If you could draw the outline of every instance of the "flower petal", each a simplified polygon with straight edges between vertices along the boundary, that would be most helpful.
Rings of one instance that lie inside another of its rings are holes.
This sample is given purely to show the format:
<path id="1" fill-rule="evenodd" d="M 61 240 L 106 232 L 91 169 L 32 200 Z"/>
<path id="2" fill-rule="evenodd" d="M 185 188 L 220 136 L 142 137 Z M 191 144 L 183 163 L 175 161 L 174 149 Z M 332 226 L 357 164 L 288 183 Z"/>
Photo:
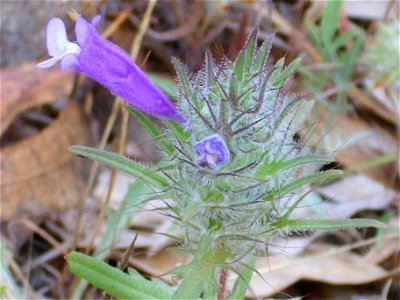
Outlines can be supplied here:
<path id="1" fill-rule="evenodd" d="M 37 64 L 36 67 L 41 68 L 49 68 L 58 62 L 61 59 L 58 57 L 54 57 L 44 61 Z"/>
<path id="2" fill-rule="evenodd" d="M 69 42 L 67 38 L 65 25 L 61 19 L 57 18 L 52 18 L 49 22 L 47 26 L 47 47 L 49 55 L 55 57 L 63 55 L 67 47 Z"/>
<path id="3" fill-rule="evenodd" d="M 193 147 L 195 151 L 195 161 L 199 166 L 213 170 L 217 170 L 228 161 L 230 156 L 229 151 L 223 139 L 219 135 L 215 134 L 207 137 L 196 143 Z"/>
<path id="4" fill-rule="evenodd" d="M 71 68 L 77 71 L 80 71 L 80 68 L 78 59 L 75 55 L 71 54 L 67 54 L 62 58 L 61 65 L 61 70 L 63 71 L 68 68 Z"/>
<path id="5" fill-rule="evenodd" d="M 81 48 L 81 52 L 78 56 L 80 71 L 107 87 L 112 93 L 124 99 L 130 104 L 140 110 L 153 115 L 170 118 L 180 122 L 184 121 L 183 117 L 179 114 L 171 102 L 145 75 L 126 52 L 111 42 L 101 37 L 94 26 L 79 16 L 76 25 L 75 30 L 78 42 Z"/>
<path id="6" fill-rule="evenodd" d="M 79 14 L 75 27 L 75 32 L 78 43 L 82 46 L 84 45 L 89 33 L 89 23 L 80 15 Z"/>
<path id="7" fill-rule="evenodd" d="M 94 27 L 95 26 L 100 22 L 101 18 L 101 16 L 99 15 L 97 15 L 93 17 L 91 23 Z"/>

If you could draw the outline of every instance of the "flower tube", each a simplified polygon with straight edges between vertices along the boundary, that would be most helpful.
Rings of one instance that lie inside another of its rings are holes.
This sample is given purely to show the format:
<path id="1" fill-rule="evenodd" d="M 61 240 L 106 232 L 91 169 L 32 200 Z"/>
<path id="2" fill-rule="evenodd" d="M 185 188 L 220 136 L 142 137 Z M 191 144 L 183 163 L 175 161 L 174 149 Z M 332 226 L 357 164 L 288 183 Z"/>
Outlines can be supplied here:
<path id="1" fill-rule="evenodd" d="M 126 100 L 128 103 L 142 111 L 152 115 L 169 118 L 182 123 L 184 120 L 167 97 L 155 86 L 150 81 L 133 61 L 129 55 L 119 47 L 107 40 L 101 37 L 94 26 L 99 22 L 100 16 L 95 16 L 90 24 L 79 15 L 75 27 L 75 31 L 77 43 L 70 42 L 67 37 L 65 25 L 60 18 L 52 18 L 47 25 L 47 44 L 48 54 L 53 57 L 38 64 L 37 67 L 42 68 L 47 68 L 52 66 L 59 61 L 61 61 L 61 69 L 71 68 L 76 71 L 83 73 L 105 86 L 114 94 Z"/>

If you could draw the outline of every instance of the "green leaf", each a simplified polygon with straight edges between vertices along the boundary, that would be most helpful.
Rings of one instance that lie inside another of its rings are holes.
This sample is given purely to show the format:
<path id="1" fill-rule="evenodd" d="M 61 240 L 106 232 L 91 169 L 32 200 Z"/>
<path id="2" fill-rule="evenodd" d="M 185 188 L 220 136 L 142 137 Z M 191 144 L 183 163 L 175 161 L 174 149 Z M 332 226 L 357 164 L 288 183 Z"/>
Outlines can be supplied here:
<path id="1" fill-rule="evenodd" d="M 353 40 L 352 47 L 347 51 L 340 56 L 340 62 L 345 66 L 345 70 L 342 76 L 346 82 L 348 80 L 347 79 L 351 77 L 355 63 L 361 47 L 363 39 L 363 36 L 357 34 Z"/>
<path id="2" fill-rule="evenodd" d="M 146 76 L 159 88 L 165 93 L 168 97 L 173 98 L 178 94 L 178 89 L 174 81 L 158 75 L 150 73 L 146 73 Z"/>
<path id="3" fill-rule="evenodd" d="M 144 128 L 154 139 L 157 143 L 158 146 L 162 149 L 168 154 L 172 154 L 176 151 L 175 150 L 174 146 L 167 140 L 162 135 L 156 126 L 146 117 L 140 112 L 129 105 L 124 106 L 132 116 L 133 115 L 136 119 Z"/>
<path id="4" fill-rule="evenodd" d="M 182 85 L 183 90 L 184 94 L 188 97 L 190 97 L 192 93 L 192 89 L 189 78 L 186 71 L 184 66 L 182 65 L 180 61 L 175 58 L 173 58 L 172 61 L 173 64 L 177 73 L 177 74 L 179 81 Z"/>
<path id="5" fill-rule="evenodd" d="M 245 46 L 239 53 L 234 63 L 234 67 L 233 70 L 235 75 L 239 82 L 240 82 L 244 79 L 245 73 L 250 71 L 251 64 L 255 45 L 256 43 L 258 33 L 258 29 L 255 29 L 250 35 L 247 40 L 245 44 Z"/>
<path id="6" fill-rule="evenodd" d="M 283 124 L 284 126 L 286 120 L 290 120 L 290 128 L 296 130 L 298 129 L 297 125 L 301 124 L 309 114 L 313 107 L 314 107 L 315 101 L 311 101 L 303 99 L 298 101 L 294 101 L 285 107 L 281 114 L 276 119 L 274 125 L 276 130 Z"/>
<path id="7" fill-rule="evenodd" d="M 335 40 L 332 46 L 333 49 L 337 50 L 341 47 L 345 45 L 348 41 L 352 39 L 354 35 L 353 31 L 349 30 L 346 31 L 342 32 L 341 32 Z"/>
<path id="8" fill-rule="evenodd" d="M 295 59 L 285 68 L 281 71 L 276 70 L 272 76 L 271 75 L 271 79 L 272 85 L 280 87 L 284 81 L 295 72 L 296 72 L 300 64 L 301 60 L 301 58 L 296 58 L 298 59 Z"/>
<path id="9" fill-rule="evenodd" d="M 282 224 L 284 227 L 289 218 L 292 213 L 298 206 L 310 193 L 305 193 L 305 194 L 301 196 L 292 204 L 291 204 L 287 210 L 284 214 L 284 215 L 280 217 L 278 223 Z"/>
<path id="10" fill-rule="evenodd" d="M 312 38 L 319 48 L 322 47 L 323 42 L 322 41 L 322 35 L 319 29 L 314 23 L 310 22 L 306 22 L 306 26 L 310 35 L 311 39 Z"/>
<path id="11" fill-rule="evenodd" d="M 291 230 L 332 230 L 354 228 L 363 228 L 368 227 L 381 228 L 385 228 L 388 226 L 383 223 L 376 220 L 370 219 L 292 219 L 285 222 L 284 228 Z"/>
<path id="12" fill-rule="evenodd" d="M 208 300 L 214 300 L 216 299 L 217 289 L 215 289 L 209 288 L 205 290 L 203 294 L 201 299 Z"/>
<path id="13" fill-rule="evenodd" d="M 271 200 L 277 197 L 281 197 L 302 187 L 302 186 L 315 184 L 324 182 L 342 177 L 344 173 L 339 170 L 330 170 L 321 172 L 305 176 L 298 179 L 288 184 L 280 186 L 278 190 L 271 191 L 264 196 L 264 199 Z"/>
<path id="14" fill-rule="evenodd" d="M 247 289 L 254 272 L 255 262 L 255 257 L 252 257 L 249 262 L 249 264 L 244 266 L 245 267 L 243 271 L 237 279 L 235 283 L 233 288 L 232 293 L 228 298 L 230 300 L 244 299 L 245 295 Z"/>
<path id="15" fill-rule="evenodd" d="M 198 109 L 199 105 L 197 95 L 194 91 L 190 81 L 189 77 L 185 68 L 176 58 L 172 58 L 172 62 L 175 68 L 178 78 L 179 82 L 181 86 L 184 97 L 191 100 L 191 101 Z"/>
<path id="16" fill-rule="evenodd" d="M 171 130 L 176 138 L 182 143 L 186 143 L 188 142 L 190 137 L 190 133 L 186 131 L 185 130 L 180 124 L 174 121 L 167 119 L 163 119 L 164 124 Z"/>
<path id="17" fill-rule="evenodd" d="M 101 235 L 100 240 L 94 251 L 93 256 L 100 259 L 103 259 L 107 257 L 113 244 L 119 239 L 125 229 L 129 226 L 133 217 L 140 208 L 138 205 L 148 197 L 152 191 L 148 184 L 145 184 L 143 181 L 137 180 L 129 185 L 127 192 L 120 204 L 117 211 L 110 209 L 107 212 L 107 222 L 105 232 Z M 74 299 L 81 299 L 82 295 L 88 284 L 86 280 L 81 280 L 74 289 L 72 297 Z"/>
<path id="18" fill-rule="evenodd" d="M 82 146 L 70 146 L 70 151 L 77 155 L 94 160 L 95 161 L 106 164 L 108 166 L 122 171 L 128 174 L 136 176 L 149 183 L 155 186 L 160 188 L 164 187 L 169 186 L 169 181 L 164 177 L 153 170 L 139 163 L 129 159 L 125 157 L 112 152 L 109 152 L 90 147 Z"/>
<path id="19" fill-rule="evenodd" d="M 338 0 L 335 0 L 331 1 L 327 1 L 324 9 L 323 12 L 321 23 L 322 35 L 323 40 L 326 46 L 330 44 L 333 39 L 335 33 L 339 22 L 339 18 L 341 3 L 342 2 Z"/>
<path id="20" fill-rule="evenodd" d="M 154 284 L 137 274 L 131 274 L 129 275 L 116 268 L 110 266 L 101 260 L 73 251 L 67 257 L 68 262 L 71 272 L 86 280 L 93 285 L 111 295 L 120 299 L 171 299 L 172 293 L 172 289 L 162 286 L 158 284 Z"/>
<path id="21" fill-rule="evenodd" d="M 151 188 L 141 180 L 137 180 L 129 185 L 127 192 L 120 204 L 117 211 L 110 209 L 107 214 L 107 223 L 105 231 L 101 236 L 100 242 L 92 255 L 98 258 L 104 258 L 108 255 L 108 251 L 121 235 L 124 229 L 128 227 L 134 215 L 141 210 L 139 204 L 145 200 L 148 197 L 153 195 Z"/>
<path id="22" fill-rule="evenodd" d="M 171 271 L 173 273 L 177 273 L 183 276 L 183 280 L 173 295 L 173 299 L 197 299 L 200 297 L 201 293 L 208 289 L 215 289 L 216 285 L 215 274 L 218 267 L 224 264 L 225 260 L 229 257 L 229 253 L 223 250 L 218 251 L 210 247 L 210 245 L 213 241 L 213 237 L 205 233 L 197 245 L 195 257 L 188 265 L 180 266 Z"/>
<path id="23" fill-rule="evenodd" d="M 311 156 L 303 156 L 284 161 L 279 161 L 271 162 L 265 161 L 259 164 L 255 170 L 255 174 L 259 177 L 263 177 L 269 175 L 271 175 L 279 171 L 305 164 L 310 163 L 326 163 L 332 160 L 328 158 L 321 156 L 315 156 L 309 155 Z"/>
<path id="24" fill-rule="evenodd" d="M 209 91 L 211 95 L 216 88 L 217 88 L 217 84 L 215 79 L 214 68 L 215 68 L 214 64 L 214 60 L 210 51 L 206 51 L 205 62 L 206 77 L 207 79 L 205 83 L 206 83 L 206 87 L 208 91 Z"/>
<path id="25" fill-rule="evenodd" d="M 190 264 L 185 266 L 184 271 L 184 275 L 183 280 L 173 295 L 173 299 L 198 299 L 207 286 L 214 284 L 215 280 L 215 274 L 217 266 L 213 261 L 213 254 L 211 251 L 205 254 L 201 259 L 194 259 Z"/>
<path id="26" fill-rule="evenodd" d="M 252 68 L 254 73 L 259 72 L 265 65 L 267 61 L 267 58 L 270 52 L 272 45 L 274 37 L 272 34 L 271 36 L 266 39 L 265 40 L 261 46 L 259 50 L 255 59 L 255 61 Z"/>
<path id="27" fill-rule="evenodd" d="M 234 70 L 234 73 L 237 77 L 239 82 L 243 80 L 244 72 L 245 54 L 244 50 L 240 51 L 238 57 L 236 58 L 234 66 L 235 66 L 233 70 Z"/>
<path id="28" fill-rule="evenodd" d="M 254 50 L 257 40 L 258 32 L 258 28 L 254 29 L 248 38 L 245 45 L 244 49 L 245 55 L 245 59 L 244 64 L 245 68 L 250 68 L 252 61 Z"/>

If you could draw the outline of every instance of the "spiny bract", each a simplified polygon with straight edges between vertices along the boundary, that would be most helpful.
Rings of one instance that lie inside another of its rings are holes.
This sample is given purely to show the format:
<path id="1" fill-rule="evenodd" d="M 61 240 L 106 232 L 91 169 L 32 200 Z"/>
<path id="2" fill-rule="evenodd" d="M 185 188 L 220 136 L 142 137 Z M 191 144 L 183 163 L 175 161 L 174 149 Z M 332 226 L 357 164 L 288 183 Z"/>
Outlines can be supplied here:
<path id="1" fill-rule="evenodd" d="M 313 105 L 313 101 L 287 96 L 284 91 L 284 84 L 299 64 L 299 60 L 295 60 L 284 69 L 284 59 L 279 60 L 274 67 L 268 66 L 267 59 L 272 43 L 272 37 L 268 39 L 258 49 L 257 44 L 257 31 L 255 30 L 234 62 L 226 60 L 219 64 L 214 63 L 212 56 L 207 52 L 204 69 L 190 77 L 184 67 L 178 61 L 174 61 L 178 76 L 180 89 L 178 97 L 178 106 L 181 113 L 187 120 L 185 133 L 179 135 L 176 131 L 167 133 L 169 140 L 173 141 L 177 150 L 173 159 L 165 162 L 165 173 L 174 183 L 170 213 L 184 229 L 185 243 L 194 253 L 206 236 L 209 249 L 223 249 L 228 251 L 231 259 L 239 259 L 247 253 L 257 250 L 263 250 L 271 234 L 276 232 L 280 219 L 288 212 L 292 197 L 299 187 L 296 183 L 296 179 L 314 172 L 327 159 L 308 155 L 311 150 L 295 138 L 295 134 L 299 131 Z M 221 141 L 214 152 L 211 146 L 203 144 L 210 139 L 217 143 Z M 224 157 L 223 145 L 228 151 Z M 201 152 L 196 145 L 202 145 Z"/>

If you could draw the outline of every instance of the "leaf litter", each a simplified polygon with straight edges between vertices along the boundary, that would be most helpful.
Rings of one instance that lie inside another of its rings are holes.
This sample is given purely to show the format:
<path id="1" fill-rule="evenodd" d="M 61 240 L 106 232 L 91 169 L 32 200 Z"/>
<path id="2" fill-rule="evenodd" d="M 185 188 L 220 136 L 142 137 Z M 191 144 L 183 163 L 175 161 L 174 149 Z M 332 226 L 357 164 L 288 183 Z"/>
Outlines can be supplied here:
<path id="1" fill-rule="evenodd" d="M 75 165 L 82 161 L 68 156 L 67 147 L 72 144 L 88 144 L 90 126 L 96 126 L 96 119 L 92 116 L 91 125 L 83 124 L 82 109 L 72 103 L 59 111 L 59 116 L 36 135 L 2 148 L 2 222 L 10 224 L 20 217 L 33 217 L 39 227 L 31 226 L 32 232 L 44 230 L 68 249 L 74 233 L 77 214 L 76 204 L 82 194 L 81 166 Z M 396 255 L 399 251 L 398 234 L 389 231 L 374 235 L 347 233 L 351 241 L 339 246 L 332 233 L 324 234 L 311 232 L 304 236 L 283 237 L 270 242 L 270 256 L 258 259 L 256 266 L 262 278 L 255 273 L 246 296 L 253 298 L 277 296 L 307 281 L 332 285 L 359 285 L 366 288 L 373 283 L 382 283 L 396 267 Z M 284 4 L 260 8 L 258 1 L 240 1 L 240 4 L 214 4 L 207 6 L 199 5 L 199 19 L 188 20 L 181 16 L 187 3 L 160 4 L 165 11 L 173 13 L 174 21 L 161 10 L 154 11 L 152 29 L 149 34 L 155 41 L 144 38 L 143 48 L 152 50 L 148 64 L 151 69 L 161 59 L 164 70 L 170 70 L 168 63 L 171 54 L 184 57 L 184 50 L 191 58 L 194 69 L 202 59 L 202 50 L 214 39 L 213 51 L 223 50 L 235 34 L 232 30 L 244 30 L 245 22 L 237 22 L 247 14 L 270 23 L 268 29 L 277 32 L 276 48 L 285 47 L 288 55 L 296 51 L 318 63 L 318 54 L 296 16 L 308 16 L 317 21 L 321 14 L 321 2 L 315 0 L 309 8 Z M 387 163 L 373 166 L 312 192 L 308 201 L 295 213 L 302 216 L 322 215 L 328 218 L 347 217 L 366 214 L 378 217 L 394 214 L 389 223 L 398 228 L 399 179 L 398 162 L 392 159 Z M 334 128 L 326 132 L 323 120 L 320 128 L 325 144 L 335 151 L 335 160 L 341 168 L 352 170 L 361 164 L 398 151 L 398 140 L 391 124 L 397 115 L 393 113 L 393 95 L 375 89 L 372 93 L 361 92 L 382 103 L 387 112 L 377 109 L 356 92 L 350 95 L 357 108 L 356 113 L 344 113 L 339 116 Z M 163 205 L 158 199 L 136 214 L 118 240 L 114 241 L 108 260 L 119 261 L 135 235 L 139 232 L 133 255 L 129 258 L 130 266 L 134 266 L 146 274 L 174 282 L 175 278 L 165 275 L 168 270 L 187 261 L 186 255 L 169 250 L 174 240 L 158 233 L 178 234 L 167 217 L 151 211 L 156 206 Z M 72 88 L 73 80 L 68 72 L 61 73 L 56 70 L 50 75 L 36 74 L 32 80 L 33 63 L 2 69 L 2 97 L 1 106 L 2 132 L 6 130 L 20 114 L 30 108 L 50 103 L 67 95 Z M 48 246 L 35 255 L 31 270 L 25 259 L 15 253 L 16 262 L 33 277 L 40 268 L 54 268 L 52 283 L 64 292 L 47 291 L 43 294 L 56 298 L 67 298 L 69 277 L 63 274 L 59 263 L 62 251 Z M 82 220 L 94 220 L 106 196 L 111 171 L 105 169 L 100 172 L 96 186 L 87 201 Z M 90 251 L 97 245 L 106 225 L 106 216 L 99 230 L 89 223 L 78 242 L 78 248 Z M 134 178 L 118 173 L 108 207 L 117 209 Z M 372 16 L 357 8 L 357 4 L 346 2 L 341 17 L 351 18 L 350 23 L 358 18 L 379 21 L 387 6 L 377 9 Z M 184 28 L 188 24 L 199 22 L 203 26 L 191 36 L 191 26 L 184 31 L 172 31 L 175 23 Z M 117 2 L 106 7 L 109 19 L 116 17 L 122 10 Z M 143 5 L 135 4 L 137 10 L 132 10 L 131 25 L 139 26 L 140 15 L 135 13 L 143 10 Z M 116 37 L 123 39 L 132 34 L 120 21 L 113 30 L 125 33 Z M 20 273 L 10 257 L 2 259 L 15 275 Z M 140 142 L 132 141 L 136 147 L 132 154 L 141 159 L 149 156 L 141 156 Z M 34 177 L 40 180 L 29 186 L 23 186 L 21 179 Z M 34 281 L 15 276 L 19 284 L 32 285 Z M 9 173 L 3 173 L 3 167 L 14 161 L 17 169 L 8 167 Z M 40 294 L 39 287 L 35 289 L 30 288 L 30 295 Z M 39 153 L 39 159 L 31 161 L 31 153 Z M 137 124 L 130 123 L 129 131 L 136 131 Z M 13 190 L 3 185 L 11 183 L 19 188 Z M 90 238 L 97 232 L 94 245 L 90 245 Z M 284 38 L 294 39 L 295 44 L 285 43 Z M 38 251 L 37 244 L 31 243 L 30 248 Z M 171 47 L 170 41 L 177 43 L 180 47 Z M 63 278 L 63 284 L 53 278 Z M 116 143 L 111 138 L 109 147 Z M 2 239 L 2 245 L 11 243 Z M 367 80 L 365 86 L 372 88 Z M 324 144 L 317 140 L 318 147 Z M 17 150 L 20 145 L 26 150 Z M 299 32 L 303 38 L 295 37 Z M 63 188 L 65 194 L 59 195 Z M 124 213 L 131 213 L 129 208 Z M 362 251 L 354 251 L 361 247 Z"/>

